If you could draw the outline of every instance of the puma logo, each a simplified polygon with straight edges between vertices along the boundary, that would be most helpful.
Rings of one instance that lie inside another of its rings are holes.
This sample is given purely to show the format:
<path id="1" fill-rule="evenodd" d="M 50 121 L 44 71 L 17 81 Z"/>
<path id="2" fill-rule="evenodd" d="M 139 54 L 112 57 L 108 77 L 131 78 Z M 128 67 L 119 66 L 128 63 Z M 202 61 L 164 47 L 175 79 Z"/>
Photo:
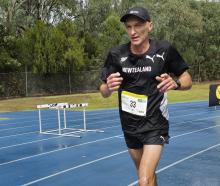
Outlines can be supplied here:
<path id="1" fill-rule="evenodd" d="M 156 54 L 156 57 L 160 58 L 164 61 L 165 61 L 164 58 L 165 51 L 164 53 L 163 51 L 162 55 Z"/>
<path id="2" fill-rule="evenodd" d="M 154 57 L 160 58 L 164 61 L 165 61 L 164 56 L 165 52 L 163 52 L 162 55 L 158 54 L 152 56 L 152 57 L 148 55 L 146 55 L 146 59 L 150 59 L 154 64 Z"/>
<path id="3" fill-rule="evenodd" d="M 162 136 L 160 136 L 160 138 L 164 143 L 166 141 L 164 137 Z"/>
<path id="4" fill-rule="evenodd" d="M 128 57 L 122 57 L 120 60 L 121 64 L 122 63 L 126 61 Z"/>
<path id="5" fill-rule="evenodd" d="M 152 56 L 154 57 L 152 57 L 148 55 L 146 55 L 146 59 L 150 59 L 154 64 L 154 59 L 155 55 Z"/>

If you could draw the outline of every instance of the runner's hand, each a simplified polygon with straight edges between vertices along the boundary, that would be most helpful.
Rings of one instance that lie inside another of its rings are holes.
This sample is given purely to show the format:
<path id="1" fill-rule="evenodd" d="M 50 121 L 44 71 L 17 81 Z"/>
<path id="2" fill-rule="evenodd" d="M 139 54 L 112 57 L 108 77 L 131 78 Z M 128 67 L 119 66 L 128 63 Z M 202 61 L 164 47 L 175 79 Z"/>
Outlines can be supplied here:
<path id="1" fill-rule="evenodd" d="M 178 87 L 178 86 L 171 76 L 165 73 L 163 74 L 159 75 L 161 76 L 156 76 L 156 80 L 160 82 L 157 86 L 157 88 L 158 88 L 160 92 L 165 92 L 169 90 L 172 90 Z"/>
<path id="2" fill-rule="evenodd" d="M 114 73 L 110 75 L 107 79 L 107 84 L 109 91 L 113 92 L 114 91 L 118 90 L 122 82 L 123 78 L 121 77 L 119 72 L 115 73 Z"/>

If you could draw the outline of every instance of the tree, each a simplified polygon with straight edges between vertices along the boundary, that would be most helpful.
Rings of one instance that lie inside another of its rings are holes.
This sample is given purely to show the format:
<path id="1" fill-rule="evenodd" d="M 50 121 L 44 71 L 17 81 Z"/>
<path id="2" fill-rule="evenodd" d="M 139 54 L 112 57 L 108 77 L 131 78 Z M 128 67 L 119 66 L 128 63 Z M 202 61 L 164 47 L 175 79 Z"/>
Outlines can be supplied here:
<path id="1" fill-rule="evenodd" d="M 84 53 L 84 49 L 83 44 L 84 46 L 84 41 L 82 40 L 78 41 L 76 37 L 69 37 L 67 41 L 68 49 L 64 54 L 64 57 L 66 61 L 66 63 L 70 70 L 74 70 L 72 69 L 79 70 L 84 64 L 84 59 L 85 55 Z"/>
<path id="2" fill-rule="evenodd" d="M 203 17 L 203 31 L 202 31 L 200 43 L 199 48 L 199 56 L 201 56 L 200 67 L 201 70 L 200 75 L 201 80 L 207 80 L 220 79 L 220 66 L 219 62 L 220 58 L 220 29 L 219 31 L 220 25 L 220 3 L 209 3 L 201 2 L 199 10 Z"/>
<path id="3" fill-rule="evenodd" d="M 25 33 L 24 37 L 19 40 L 20 45 L 22 46 L 20 50 L 19 60 L 23 62 L 24 65 L 28 65 L 30 70 L 33 70 L 34 72 L 43 73 L 51 73 L 60 71 L 63 67 L 64 65 L 63 50 L 65 42 L 65 37 L 63 33 L 62 32 L 51 25 L 44 24 L 42 21 L 39 21 L 34 27 L 30 29 Z"/>
<path id="4" fill-rule="evenodd" d="M 20 53 L 19 61 L 22 61 L 24 65 L 28 65 L 29 69 L 39 73 L 51 73 L 71 71 L 73 69 L 77 70 L 81 68 L 85 62 L 84 58 L 86 55 L 84 52 L 84 39 L 77 38 L 75 26 L 71 22 L 66 20 L 55 27 L 54 25 L 46 24 L 40 21 L 32 28 L 27 31 L 22 39 L 19 41 L 21 46 Z"/>
<path id="5" fill-rule="evenodd" d="M 80 38 L 77 32 L 77 28 L 74 22 L 68 19 L 66 19 L 59 23 L 59 24 L 57 27 L 58 30 L 62 31 L 62 32 L 65 36 L 65 42 L 63 51 L 64 51 L 63 55 L 64 57 L 65 63 L 64 61 L 65 67 L 66 69 L 67 67 L 70 71 L 74 70 L 78 70 L 84 65 L 86 56 L 87 56 L 85 53 L 85 43 L 84 38 Z"/>
<path id="6" fill-rule="evenodd" d="M 24 11 L 21 8 L 22 4 L 26 1 L 24 0 L 0 0 L 1 9 L 1 13 L 0 18 L 1 16 L 1 21 L 2 25 L 4 25 L 9 36 L 12 33 L 18 33 L 22 27 L 22 23 L 24 19 L 23 20 L 23 15 Z"/>
<path id="7" fill-rule="evenodd" d="M 5 26 L 0 25 L 0 71 L 1 73 L 6 72 L 12 72 L 10 71 L 18 70 L 21 65 L 16 58 L 15 54 L 16 46 L 16 42 L 15 37 L 11 36 L 8 36 L 8 35 L 4 27 Z"/>
<path id="8" fill-rule="evenodd" d="M 113 14 L 109 16 L 101 25 L 100 41 L 99 42 L 103 44 L 98 47 L 100 47 L 99 50 L 100 53 L 105 53 L 107 48 L 107 50 L 108 50 L 113 47 L 121 43 L 122 39 L 122 38 L 125 33 L 122 23 L 119 21 L 120 19 L 117 15 Z"/>

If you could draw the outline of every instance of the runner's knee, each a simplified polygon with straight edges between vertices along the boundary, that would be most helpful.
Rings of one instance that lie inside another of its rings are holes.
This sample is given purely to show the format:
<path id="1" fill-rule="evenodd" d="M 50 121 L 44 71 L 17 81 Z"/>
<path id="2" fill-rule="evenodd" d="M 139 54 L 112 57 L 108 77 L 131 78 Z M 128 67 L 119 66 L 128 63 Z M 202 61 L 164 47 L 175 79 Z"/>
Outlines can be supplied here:
<path id="1" fill-rule="evenodd" d="M 155 175 L 151 176 L 144 176 L 146 177 L 143 176 L 139 178 L 139 186 L 150 186 L 154 184 L 155 182 Z"/>

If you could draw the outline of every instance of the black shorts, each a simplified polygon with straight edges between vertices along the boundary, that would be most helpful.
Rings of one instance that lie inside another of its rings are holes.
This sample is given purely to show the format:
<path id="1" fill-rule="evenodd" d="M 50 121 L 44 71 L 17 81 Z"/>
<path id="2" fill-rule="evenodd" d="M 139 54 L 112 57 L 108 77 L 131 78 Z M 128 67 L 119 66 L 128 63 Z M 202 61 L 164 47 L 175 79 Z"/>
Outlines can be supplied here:
<path id="1" fill-rule="evenodd" d="M 167 132 L 165 133 L 162 131 L 151 131 L 142 133 L 134 134 L 129 134 L 125 132 L 124 133 L 125 142 L 126 142 L 128 148 L 133 149 L 139 149 L 143 148 L 143 145 L 161 145 L 168 144 L 169 142 L 169 136 Z"/>

